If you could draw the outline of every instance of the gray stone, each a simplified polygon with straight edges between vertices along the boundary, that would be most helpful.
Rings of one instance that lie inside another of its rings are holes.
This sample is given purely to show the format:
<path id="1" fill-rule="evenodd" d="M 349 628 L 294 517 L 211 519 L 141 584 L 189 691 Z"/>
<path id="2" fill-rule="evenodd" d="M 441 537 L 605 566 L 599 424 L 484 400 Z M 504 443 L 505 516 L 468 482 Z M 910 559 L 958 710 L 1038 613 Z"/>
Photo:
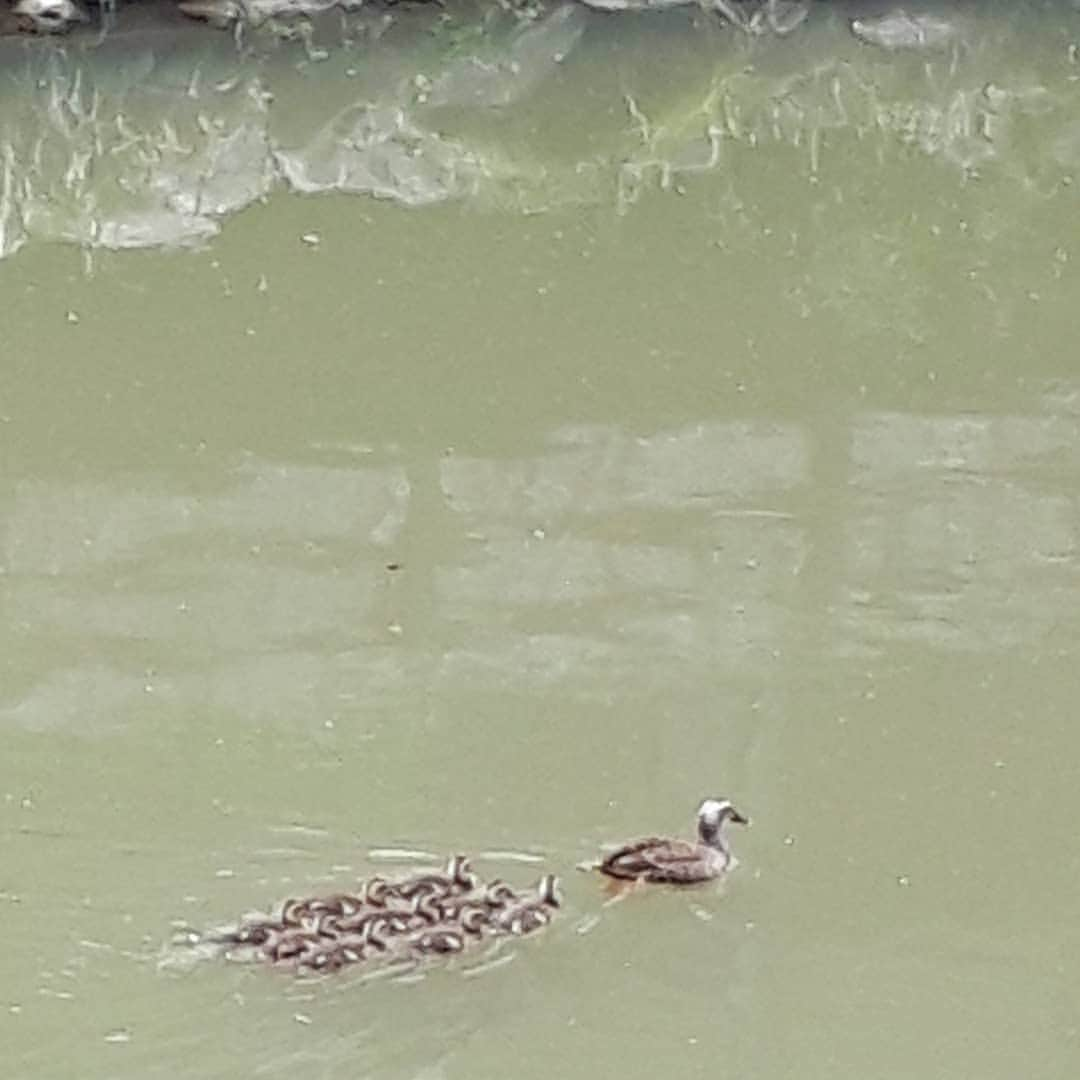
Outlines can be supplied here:
<path id="1" fill-rule="evenodd" d="M 850 25 L 854 35 L 864 42 L 889 50 L 908 49 L 932 49 L 947 46 L 958 38 L 958 29 L 955 24 L 934 15 L 926 14 L 911 14 L 900 8 L 878 17 L 852 20 Z"/>

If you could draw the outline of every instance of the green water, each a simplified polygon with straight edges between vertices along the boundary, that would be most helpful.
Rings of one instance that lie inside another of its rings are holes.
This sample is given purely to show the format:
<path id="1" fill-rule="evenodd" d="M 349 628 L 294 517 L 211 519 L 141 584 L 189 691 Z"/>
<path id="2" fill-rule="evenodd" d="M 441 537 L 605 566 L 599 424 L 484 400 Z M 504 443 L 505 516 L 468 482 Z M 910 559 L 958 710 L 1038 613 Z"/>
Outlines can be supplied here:
<path id="1" fill-rule="evenodd" d="M 421 1077 L 1067 1078 L 1078 1054 L 1076 675 L 1080 446 L 1076 74 L 1068 49 L 1080 20 L 1065 4 L 994 8 L 945 56 L 886 55 L 855 43 L 832 5 L 787 39 L 748 42 L 693 15 L 620 21 L 588 14 L 565 62 L 502 108 L 417 104 L 416 124 L 484 161 L 465 186 L 416 209 L 354 193 L 293 194 L 277 181 L 198 251 L 109 251 L 34 211 L 63 189 L 127 212 L 115 180 L 131 163 L 120 149 L 79 182 L 18 159 L 26 241 L 0 263 L 0 916 L 0 1043 L 10 1078 Z M 210 926 L 295 893 L 344 886 L 395 850 L 474 853 L 478 866 L 527 883 L 541 862 L 561 874 L 567 903 L 559 921 L 490 970 L 435 969 L 419 982 L 316 981 L 185 957 L 169 944 L 175 924 Z M 734 838 L 741 864 L 722 891 L 654 892 L 608 907 L 598 881 L 573 869 L 606 843 L 657 830 L 685 834 L 702 795 L 729 794 L 755 823 Z M 296 42 L 266 47 L 260 66 L 275 145 L 294 144 L 342 107 L 409 71 L 434 71 L 430 29 L 414 11 L 390 28 L 372 68 L 348 77 L 345 52 L 309 63 Z M 155 110 L 199 112 L 161 87 L 196 64 L 179 46 L 168 65 L 87 67 L 104 103 L 148 131 Z M 29 137 L 40 91 L 12 75 L 0 91 L 12 146 Z M 230 42 L 200 30 L 188 44 L 214 78 L 237 62 Z"/>

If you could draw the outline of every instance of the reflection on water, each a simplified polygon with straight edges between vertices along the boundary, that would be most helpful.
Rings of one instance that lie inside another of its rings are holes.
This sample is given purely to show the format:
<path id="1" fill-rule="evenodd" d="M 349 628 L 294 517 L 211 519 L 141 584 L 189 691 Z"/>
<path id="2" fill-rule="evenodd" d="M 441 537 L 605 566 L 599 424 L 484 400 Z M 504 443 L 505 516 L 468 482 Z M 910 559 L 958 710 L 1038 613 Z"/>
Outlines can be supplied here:
<path id="1" fill-rule="evenodd" d="M 829 555 L 827 613 L 840 627 L 824 637 L 840 649 L 884 650 L 893 641 L 925 640 L 940 648 L 994 651 L 1049 635 L 1069 614 L 1077 569 L 1078 519 L 1074 483 L 1080 464 L 1080 423 L 1072 413 L 1027 416 L 855 414 L 849 430 L 828 435 L 849 448 L 835 475 L 821 476 L 815 465 L 816 430 L 796 423 L 708 422 L 640 437 L 602 426 L 556 431 L 541 451 L 515 460 L 449 454 L 439 458 L 436 500 L 422 499 L 414 520 L 412 470 L 424 485 L 430 464 L 410 465 L 393 454 L 354 467 L 242 461 L 213 494 L 163 490 L 163 478 L 146 475 L 137 486 L 19 484 L 3 516 L 8 609 L 26 638 L 68 643 L 28 685 L 8 689 L 5 715 L 33 728 L 104 723 L 149 694 L 173 703 L 209 694 L 216 705 L 247 712 L 264 696 L 250 690 L 275 684 L 277 704 L 299 693 L 310 703 L 347 671 L 362 672 L 360 696 L 406 696 L 415 684 L 554 686 L 571 682 L 583 692 L 604 693 L 614 672 L 622 685 L 686 684 L 717 671 L 767 662 L 775 643 L 798 635 L 805 570 L 822 541 L 805 509 L 814 491 L 837 507 L 827 533 L 840 543 Z M 436 519 L 443 543 L 435 562 L 399 565 L 393 556 L 405 535 L 430 529 Z M 110 642 L 116 665 L 87 660 L 78 642 L 88 637 Z M 131 663 L 150 657 L 171 657 L 169 671 L 131 670 Z M 640 667 L 643 650 L 657 665 Z"/>
<path id="2" fill-rule="evenodd" d="M 853 481 L 859 505 L 848 528 L 845 547 L 849 569 L 844 607 L 861 640 L 877 638 L 882 648 L 891 641 L 920 638 L 948 648 L 992 651 L 1050 637 L 1063 619 L 1068 621 L 1077 574 L 1077 505 L 1071 481 L 1079 466 L 1080 430 L 1075 416 L 1003 417 L 909 417 L 890 415 L 866 418 L 852 433 Z"/>

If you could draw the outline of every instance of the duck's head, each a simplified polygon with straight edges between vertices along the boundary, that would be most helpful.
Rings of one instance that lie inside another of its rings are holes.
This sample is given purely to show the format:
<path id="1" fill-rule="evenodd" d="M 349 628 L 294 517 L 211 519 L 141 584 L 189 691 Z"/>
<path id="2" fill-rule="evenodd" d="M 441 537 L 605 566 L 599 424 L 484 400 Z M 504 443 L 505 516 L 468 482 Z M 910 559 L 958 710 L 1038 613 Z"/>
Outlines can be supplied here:
<path id="1" fill-rule="evenodd" d="M 736 809 L 729 799 L 707 798 L 701 804 L 698 810 L 698 830 L 701 841 L 711 846 L 718 846 L 718 842 L 723 826 L 729 821 L 744 825 L 750 825 L 749 819 Z"/>

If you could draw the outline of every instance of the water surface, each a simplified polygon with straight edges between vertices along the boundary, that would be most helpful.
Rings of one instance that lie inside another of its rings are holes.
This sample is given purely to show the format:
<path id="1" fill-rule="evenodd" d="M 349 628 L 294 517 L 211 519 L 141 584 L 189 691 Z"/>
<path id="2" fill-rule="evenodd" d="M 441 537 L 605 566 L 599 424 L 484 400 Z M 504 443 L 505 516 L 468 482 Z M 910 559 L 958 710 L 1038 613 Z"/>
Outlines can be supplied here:
<path id="1" fill-rule="evenodd" d="M 8 256 L 0 265 L 4 313 L 0 399 L 0 694 L 3 963 L 0 1034 L 13 1077 L 462 1076 L 1068 1077 L 1077 1052 L 1075 693 L 1080 407 L 1076 336 L 1075 13 L 1066 4 L 968 10 L 962 48 L 940 55 L 878 52 L 849 36 L 850 6 L 819 5 L 796 35 L 748 41 L 695 13 L 650 18 L 563 14 L 567 56 L 504 101 L 431 102 L 454 59 L 420 13 L 403 12 L 380 41 L 310 60 L 300 42 L 264 43 L 246 59 L 208 30 L 109 65 L 35 43 L 0 85 L 6 140 L 43 139 L 43 156 L 9 155 Z M 384 848 L 489 853 L 481 864 L 524 883 L 539 871 L 505 853 L 537 856 L 563 876 L 567 906 L 559 922 L 492 971 L 436 970 L 420 982 L 301 981 L 239 966 L 183 962 L 168 945 L 174 922 L 208 926 L 302 890 L 338 887 L 379 866 Z M 572 869 L 605 843 L 655 829 L 683 833 L 702 794 L 730 794 L 755 820 L 736 840 L 741 865 L 722 892 L 654 893 L 606 908 L 598 882 Z M 391 101 L 398 112 L 369 167 L 394 183 L 316 183 L 300 195 L 279 160 L 290 146 L 299 170 L 358 169 L 354 140 L 317 134 Z M 65 133 L 39 125 L 50 89 L 20 73 L 46 63 L 98 96 L 98 118 Z M 178 228 L 209 222 L 194 251 L 105 243 L 136 211 L 156 246 L 164 211 Z M 195 172 L 164 186 L 166 119 Z M 207 165 L 238 130 L 252 171 Z"/>

